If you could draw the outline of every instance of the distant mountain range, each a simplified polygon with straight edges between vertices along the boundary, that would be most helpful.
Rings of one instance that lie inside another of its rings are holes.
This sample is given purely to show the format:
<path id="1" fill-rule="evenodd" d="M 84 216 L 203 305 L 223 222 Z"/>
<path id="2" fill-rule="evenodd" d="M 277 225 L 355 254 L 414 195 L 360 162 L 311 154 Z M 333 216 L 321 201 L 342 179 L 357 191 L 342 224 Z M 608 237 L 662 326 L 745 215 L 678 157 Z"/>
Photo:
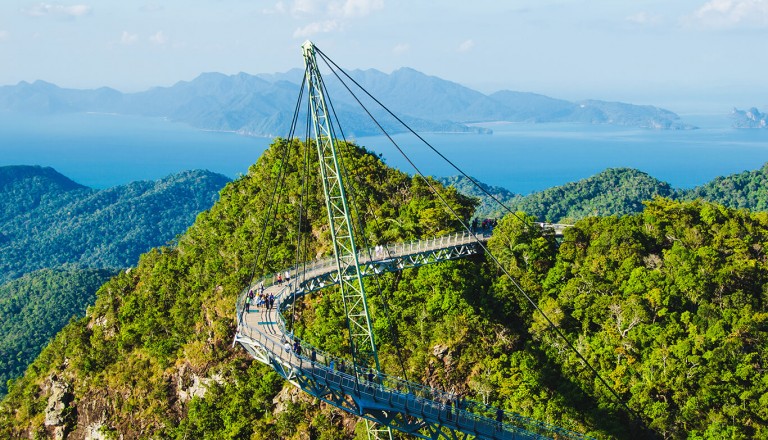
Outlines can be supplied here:
<path id="1" fill-rule="evenodd" d="M 295 69 L 284 73 L 252 75 L 241 73 L 229 76 L 219 73 L 205 73 L 190 81 L 181 81 L 170 87 L 158 87 L 136 93 L 124 93 L 108 88 L 85 90 L 65 89 L 43 81 L 0 87 L 0 110 L 41 114 L 72 112 L 99 112 L 167 118 L 203 129 L 239 132 L 243 134 L 272 137 L 287 134 L 304 71 Z M 415 130 L 423 132 L 491 132 L 487 129 L 470 124 L 496 121 L 544 123 L 549 122 L 567 122 L 622 125 L 655 129 L 689 129 L 694 127 L 681 121 L 676 113 L 656 107 L 592 100 L 573 102 L 525 92 L 501 91 L 487 95 L 455 83 L 408 68 L 402 68 L 387 74 L 374 69 L 350 71 L 350 76 Z M 360 108 L 355 100 L 335 77 L 328 75 L 326 82 L 335 112 L 350 136 L 377 135 L 379 130 Z M 360 91 L 352 89 L 388 131 L 401 133 L 405 129 Z"/>

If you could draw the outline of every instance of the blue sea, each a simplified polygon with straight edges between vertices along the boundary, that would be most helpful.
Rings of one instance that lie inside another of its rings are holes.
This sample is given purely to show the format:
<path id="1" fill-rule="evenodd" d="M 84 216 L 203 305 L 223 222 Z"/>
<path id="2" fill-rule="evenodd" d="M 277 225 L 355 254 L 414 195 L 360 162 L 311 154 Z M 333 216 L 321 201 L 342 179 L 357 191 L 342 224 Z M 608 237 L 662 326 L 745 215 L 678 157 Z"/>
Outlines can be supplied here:
<path id="1" fill-rule="evenodd" d="M 730 128 L 728 115 L 683 115 L 684 121 L 699 126 L 698 130 L 672 131 L 650 130 L 612 126 L 569 124 L 484 124 L 495 132 L 491 135 L 471 134 L 423 134 L 425 139 L 468 174 L 488 184 L 504 187 L 516 193 L 526 194 L 591 176 L 607 168 L 628 167 L 639 169 L 678 188 L 688 188 L 708 182 L 715 177 L 760 168 L 768 159 L 768 130 L 738 130 Z M 158 179 L 186 169 L 207 169 L 234 178 L 246 172 L 268 146 L 272 139 L 242 136 L 238 134 L 206 131 L 161 119 L 105 114 L 67 114 L 42 117 L 0 113 L 0 165 L 32 164 L 50 166 L 79 183 L 96 188 L 105 188 L 137 180 Z M 459 173 L 411 135 L 395 135 L 394 139 L 423 173 L 438 176 L 451 176 Z M 357 138 L 358 143 L 382 155 L 387 163 L 413 175 L 414 170 L 392 144 L 383 136 Z"/>

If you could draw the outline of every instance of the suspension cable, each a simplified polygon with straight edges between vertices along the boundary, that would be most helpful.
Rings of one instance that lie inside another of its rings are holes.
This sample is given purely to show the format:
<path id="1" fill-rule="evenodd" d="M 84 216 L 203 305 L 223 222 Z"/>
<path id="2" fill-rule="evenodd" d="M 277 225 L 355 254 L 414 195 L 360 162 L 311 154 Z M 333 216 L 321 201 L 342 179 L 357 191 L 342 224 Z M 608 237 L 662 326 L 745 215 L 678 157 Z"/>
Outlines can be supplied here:
<path id="1" fill-rule="evenodd" d="M 309 147 L 308 138 L 310 119 L 310 114 L 307 112 L 305 131 L 307 138 L 303 145 L 304 156 L 303 163 L 303 170 L 301 170 L 302 182 L 301 191 L 299 197 L 296 232 L 296 247 L 294 268 L 296 268 L 295 279 L 295 288 L 291 289 L 291 293 L 293 297 L 291 304 L 291 327 L 295 333 L 297 333 L 295 324 L 296 314 L 296 295 L 298 291 L 299 283 L 299 268 L 303 263 L 305 269 L 308 255 L 308 237 L 302 241 L 302 224 L 304 220 L 304 213 L 309 200 L 308 195 L 308 189 Z"/>
<path id="2" fill-rule="evenodd" d="M 256 254 L 251 272 L 249 278 L 249 286 L 253 284 L 256 274 L 260 257 L 263 249 L 266 235 L 270 225 L 274 223 L 269 221 L 272 215 L 271 211 L 274 209 L 276 214 L 275 200 L 281 178 L 274 182 L 275 184 L 270 200 L 265 211 L 259 242 L 256 248 Z M 288 143 L 285 148 L 287 149 L 295 132 L 297 120 L 303 97 L 304 83 L 303 79 L 291 123 L 288 136 Z M 269 249 L 267 248 L 264 258 L 264 262 L 265 268 L 267 263 Z"/>
<path id="3" fill-rule="evenodd" d="M 589 369 L 594 376 L 602 383 L 622 406 L 639 421 L 641 421 L 640 415 L 630 408 L 627 404 L 571 342 L 560 329 L 535 302 L 489 249 L 481 242 L 477 236 L 461 218 L 409 157 L 382 126 L 343 80 L 339 76 L 336 70 L 339 70 L 367 95 L 428 146 L 463 175 L 477 185 L 475 181 L 439 152 L 420 136 L 416 133 L 405 123 L 345 72 L 334 62 L 327 57 L 323 52 L 316 48 L 322 59 L 336 67 L 336 69 L 331 69 L 334 74 L 380 130 L 384 134 L 427 185 L 433 193 L 439 198 L 442 203 L 461 224 L 475 239 L 477 243 L 509 279 L 516 288 L 536 310 L 542 315 L 549 325 L 566 344 Z M 500 205 L 529 227 L 533 226 L 528 222 L 522 219 L 485 190 L 482 190 Z"/>
<path id="4" fill-rule="evenodd" d="M 479 184 L 476 180 L 467 174 L 439 151 L 414 130 L 405 122 L 364 88 L 352 77 L 319 49 L 315 46 L 316 51 L 326 63 L 330 63 L 339 71 L 351 81 L 362 91 L 377 104 L 411 133 L 427 146 L 435 153 L 463 176 L 468 179 L 471 183 L 494 201 L 508 213 L 516 217 L 528 228 L 535 226 L 529 221 L 519 216 L 496 197 Z M 333 69 L 332 70 L 337 77 L 345 86 L 349 90 Z M 385 130 L 377 123 L 376 125 L 383 131 Z M 361 107 L 363 104 L 356 98 Z M 373 117 L 369 112 L 369 116 Z"/>
<path id="5" fill-rule="evenodd" d="M 393 344 L 395 347 L 397 358 L 402 370 L 403 378 L 407 381 L 408 375 L 401 349 L 397 330 L 391 318 L 390 309 L 388 304 L 387 297 L 383 292 L 378 274 L 373 277 L 375 285 L 383 306 Z M 353 229 L 358 227 L 357 234 L 361 238 L 369 260 L 373 260 L 370 243 L 368 241 L 363 223 L 363 219 L 358 210 L 358 204 L 356 201 L 356 188 L 349 179 L 345 179 L 350 183 L 349 193 L 352 200 L 351 206 L 352 206 L 358 224 L 357 226 L 353 220 L 352 225 Z M 349 147 L 341 124 L 330 96 L 326 89 L 324 92 L 335 121 L 346 147 Z M 343 174 L 348 177 L 350 176 L 346 166 L 343 152 L 339 149 L 340 162 Z M 378 227 L 378 216 L 372 211 L 372 216 Z M 321 57 L 331 71 L 332 70 L 325 59 Z"/>

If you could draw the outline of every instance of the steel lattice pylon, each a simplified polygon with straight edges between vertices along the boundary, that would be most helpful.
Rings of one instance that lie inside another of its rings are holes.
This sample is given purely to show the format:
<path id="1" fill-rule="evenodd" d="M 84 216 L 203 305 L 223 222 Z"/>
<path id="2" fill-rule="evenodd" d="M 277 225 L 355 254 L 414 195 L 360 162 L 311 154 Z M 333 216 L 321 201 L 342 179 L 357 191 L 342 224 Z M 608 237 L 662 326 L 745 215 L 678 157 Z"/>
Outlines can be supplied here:
<path id="1" fill-rule="evenodd" d="M 347 202 L 336 143 L 336 139 L 324 92 L 324 83 L 317 64 L 314 44 L 307 40 L 302 46 L 306 69 L 306 81 L 314 134 L 319 160 L 321 176 L 333 245 L 341 294 L 348 325 L 350 348 L 354 364 L 365 369 L 374 369 L 379 374 L 380 366 L 370 319 L 352 226 L 352 220 Z M 383 429 L 367 424 L 369 438 L 391 438 L 391 433 L 388 428 Z M 354 372 L 362 370 L 353 367 Z"/>

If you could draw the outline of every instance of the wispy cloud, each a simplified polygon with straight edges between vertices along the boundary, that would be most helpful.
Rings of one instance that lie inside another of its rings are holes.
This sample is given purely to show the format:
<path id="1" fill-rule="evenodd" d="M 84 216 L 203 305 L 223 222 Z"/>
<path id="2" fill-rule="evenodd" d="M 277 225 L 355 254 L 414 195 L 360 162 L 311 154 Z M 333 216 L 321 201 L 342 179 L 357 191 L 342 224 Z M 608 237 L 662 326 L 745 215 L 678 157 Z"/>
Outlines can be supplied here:
<path id="1" fill-rule="evenodd" d="M 281 1 L 270 11 L 285 10 L 289 11 L 292 15 L 301 17 L 312 16 L 319 16 L 323 18 L 315 21 L 298 28 L 294 31 L 294 37 L 308 37 L 316 34 L 332 32 L 343 29 L 345 22 L 367 16 L 384 7 L 384 0 L 349 0 L 325 2 L 317 0 L 295 0 L 287 9 Z"/>
<path id="2" fill-rule="evenodd" d="M 10 38 L 10 34 L 8 31 L 4 30 L 0 30 L 0 42 L 2 42 L 6 41 Z"/>
<path id="3" fill-rule="evenodd" d="M 90 14 L 92 10 L 92 7 L 84 4 L 68 5 L 44 3 L 38 3 L 38 4 L 22 9 L 21 12 L 32 17 L 52 16 L 67 17 L 71 18 L 84 16 Z"/>
<path id="4" fill-rule="evenodd" d="M 320 3 L 316 0 L 294 0 L 291 5 L 289 9 L 291 13 L 295 15 L 308 14 L 315 14 L 319 12 L 320 8 Z"/>
<path id="5" fill-rule="evenodd" d="M 167 44 L 169 40 L 168 36 L 162 31 L 157 31 L 156 33 L 149 37 L 149 41 L 154 44 L 160 46 Z"/>
<path id="6" fill-rule="evenodd" d="M 472 39 L 468 39 L 460 44 L 457 48 L 458 53 L 459 52 L 467 52 L 474 48 L 475 44 L 473 40 Z"/>
<path id="7" fill-rule="evenodd" d="M 122 35 L 121 36 L 121 43 L 125 45 L 129 45 L 133 44 L 137 42 L 139 37 L 138 34 L 133 34 L 126 31 L 123 31 Z"/>
<path id="8" fill-rule="evenodd" d="M 339 28 L 339 22 L 335 20 L 327 20 L 322 22 L 314 22 L 302 27 L 295 30 L 293 36 L 296 38 L 304 38 L 321 33 L 326 33 L 334 31 Z"/>
<path id="9" fill-rule="evenodd" d="M 282 14 L 286 12 L 287 10 L 285 3 L 282 1 L 278 1 L 274 6 L 267 8 L 262 9 L 262 13 L 266 15 L 278 14 Z"/>
<path id="10" fill-rule="evenodd" d="M 383 0 L 346 0 L 340 4 L 333 2 L 329 5 L 329 8 L 333 14 L 337 14 L 345 18 L 363 17 L 383 8 L 384 4 Z"/>
<path id="11" fill-rule="evenodd" d="M 404 54 L 410 50 L 410 44 L 406 43 L 400 43 L 395 46 L 392 50 L 393 54 L 398 55 Z"/>
<path id="12" fill-rule="evenodd" d="M 768 0 L 710 0 L 698 9 L 689 17 L 689 21 L 695 24 L 709 28 L 723 29 L 727 28 L 746 27 L 768 27 Z"/>
<path id="13" fill-rule="evenodd" d="M 657 14 L 653 14 L 645 11 L 641 11 L 627 17 L 626 16 L 626 21 L 632 24 L 640 26 L 655 26 L 660 24 L 662 20 L 661 16 Z"/>

